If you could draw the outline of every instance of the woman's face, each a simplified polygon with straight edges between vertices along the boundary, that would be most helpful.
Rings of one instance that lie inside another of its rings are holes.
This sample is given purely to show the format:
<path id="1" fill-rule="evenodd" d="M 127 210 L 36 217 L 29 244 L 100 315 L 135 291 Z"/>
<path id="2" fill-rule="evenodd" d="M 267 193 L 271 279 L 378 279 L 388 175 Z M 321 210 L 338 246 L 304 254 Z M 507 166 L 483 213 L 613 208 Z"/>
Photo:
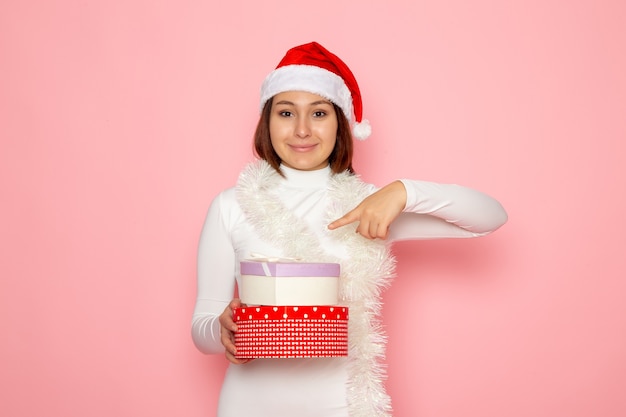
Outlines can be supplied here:
<path id="1" fill-rule="evenodd" d="M 324 98 L 315 94 L 299 91 L 282 92 L 273 97 L 269 125 L 271 144 L 285 166 L 300 170 L 315 170 L 320 169 L 328 165 L 328 159 L 335 146 L 338 126 L 337 115 L 331 102 Z"/>

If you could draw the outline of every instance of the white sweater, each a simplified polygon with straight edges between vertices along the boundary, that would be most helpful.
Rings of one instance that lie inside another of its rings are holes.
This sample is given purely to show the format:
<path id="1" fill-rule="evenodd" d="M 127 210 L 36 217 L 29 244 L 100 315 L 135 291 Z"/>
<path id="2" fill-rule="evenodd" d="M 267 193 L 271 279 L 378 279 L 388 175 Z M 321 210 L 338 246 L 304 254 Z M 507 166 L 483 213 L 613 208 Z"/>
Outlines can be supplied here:
<path id="1" fill-rule="evenodd" d="M 231 417 L 244 415 L 282 417 L 348 417 L 345 388 L 346 376 L 346 358 L 310 359 L 258 359 L 243 365 L 229 365 L 220 396 L 218 417 Z M 220 340 L 219 317 L 234 296 L 236 282 L 240 281 L 239 262 L 250 257 L 252 253 L 275 257 L 285 256 L 280 250 L 259 239 L 244 215 L 235 196 L 235 187 L 219 193 L 210 206 L 199 243 L 197 297 L 192 323 L 192 336 L 197 348 L 204 353 L 224 353 Z M 389 241 L 420 239 L 476 237 L 491 233 L 507 221 L 506 212 L 496 200 L 480 192 L 456 185 L 408 180 L 402 180 L 407 192 L 407 202 L 404 211 L 390 226 Z M 329 238 L 326 232 L 327 221 L 324 217 L 327 200 L 327 184 L 332 174 L 329 167 L 315 171 L 302 171 L 281 167 L 286 177 L 280 184 L 278 194 L 282 203 L 316 232 L 326 251 L 343 259 L 346 255 L 345 248 Z M 377 190 L 371 185 L 371 193 Z"/>

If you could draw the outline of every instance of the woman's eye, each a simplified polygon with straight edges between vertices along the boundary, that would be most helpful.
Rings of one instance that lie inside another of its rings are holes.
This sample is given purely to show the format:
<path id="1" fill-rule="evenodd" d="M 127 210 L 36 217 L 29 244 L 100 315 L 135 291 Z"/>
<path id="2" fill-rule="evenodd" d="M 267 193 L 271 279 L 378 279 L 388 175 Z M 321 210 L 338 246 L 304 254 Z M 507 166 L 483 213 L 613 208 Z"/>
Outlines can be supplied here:
<path id="1" fill-rule="evenodd" d="M 292 114 L 292 112 L 288 111 L 282 111 L 278 113 L 280 114 L 278 115 L 285 117 L 290 117 Z"/>
<path id="2" fill-rule="evenodd" d="M 326 115 L 326 112 L 324 111 L 317 111 L 315 112 L 314 113 L 314 117 L 322 117 Z"/>

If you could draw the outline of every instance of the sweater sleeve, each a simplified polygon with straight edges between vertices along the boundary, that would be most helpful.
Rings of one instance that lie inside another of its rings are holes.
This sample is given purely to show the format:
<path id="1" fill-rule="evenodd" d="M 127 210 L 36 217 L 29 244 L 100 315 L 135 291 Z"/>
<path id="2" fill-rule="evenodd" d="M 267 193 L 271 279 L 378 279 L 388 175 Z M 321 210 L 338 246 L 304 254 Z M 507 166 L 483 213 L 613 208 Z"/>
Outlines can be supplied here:
<path id="1" fill-rule="evenodd" d="M 227 199 L 225 195 L 226 191 L 215 198 L 209 208 L 199 241 L 197 261 L 197 297 L 192 322 L 192 337 L 195 345 L 202 353 L 220 353 L 225 351 L 220 339 L 220 328 L 219 317 L 234 296 L 235 282 L 235 253 L 227 225 L 230 212 L 225 206 Z"/>
<path id="2" fill-rule="evenodd" d="M 405 209 L 391 225 L 389 238 L 393 241 L 419 239 L 476 237 L 485 235 L 494 231 L 504 224 L 507 220 L 507 213 L 498 201 L 486 194 L 469 188 L 453 184 L 440 184 L 431 182 L 402 179 L 407 193 L 407 201 Z"/>

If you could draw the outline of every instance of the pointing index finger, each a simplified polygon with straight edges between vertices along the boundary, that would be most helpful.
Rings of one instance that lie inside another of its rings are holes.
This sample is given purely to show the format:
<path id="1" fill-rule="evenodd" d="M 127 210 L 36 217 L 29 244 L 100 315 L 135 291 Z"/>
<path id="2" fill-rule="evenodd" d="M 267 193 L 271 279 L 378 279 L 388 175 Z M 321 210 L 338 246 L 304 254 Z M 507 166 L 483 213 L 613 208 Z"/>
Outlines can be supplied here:
<path id="1" fill-rule="evenodd" d="M 349 224 L 354 222 L 358 220 L 358 216 L 355 215 L 353 210 L 340 218 L 334 221 L 328 225 L 328 229 L 333 230 L 337 229 L 338 228 Z"/>

